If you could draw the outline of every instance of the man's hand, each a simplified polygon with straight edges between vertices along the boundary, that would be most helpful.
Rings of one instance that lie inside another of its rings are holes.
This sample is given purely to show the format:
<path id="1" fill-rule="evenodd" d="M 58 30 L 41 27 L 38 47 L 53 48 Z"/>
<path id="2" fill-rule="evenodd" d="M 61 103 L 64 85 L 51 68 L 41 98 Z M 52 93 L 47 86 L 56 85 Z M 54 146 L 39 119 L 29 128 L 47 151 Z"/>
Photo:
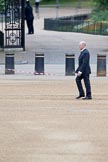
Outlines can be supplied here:
<path id="1" fill-rule="evenodd" d="M 82 72 L 78 71 L 77 76 L 81 76 Z"/>

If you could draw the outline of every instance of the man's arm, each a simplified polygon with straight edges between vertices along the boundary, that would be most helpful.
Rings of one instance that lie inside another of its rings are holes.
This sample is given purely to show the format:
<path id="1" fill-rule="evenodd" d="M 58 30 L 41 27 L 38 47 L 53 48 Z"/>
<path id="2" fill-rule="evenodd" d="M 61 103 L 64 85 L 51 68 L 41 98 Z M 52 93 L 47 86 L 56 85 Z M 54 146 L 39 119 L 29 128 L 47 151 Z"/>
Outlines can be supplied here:
<path id="1" fill-rule="evenodd" d="M 79 71 L 83 73 L 83 72 L 85 69 L 87 65 L 88 63 L 89 65 L 89 52 L 85 52 L 83 57 L 83 61 L 81 66 L 79 67 Z"/>

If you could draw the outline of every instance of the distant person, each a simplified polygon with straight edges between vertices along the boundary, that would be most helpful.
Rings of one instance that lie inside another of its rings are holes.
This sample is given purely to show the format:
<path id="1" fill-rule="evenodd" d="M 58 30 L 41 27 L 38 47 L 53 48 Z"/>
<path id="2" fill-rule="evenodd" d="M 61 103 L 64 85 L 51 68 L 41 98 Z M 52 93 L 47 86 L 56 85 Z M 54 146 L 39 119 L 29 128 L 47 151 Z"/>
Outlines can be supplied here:
<path id="1" fill-rule="evenodd" d="M 89 52 L 86 48 L 86 43 L 83 41 L 81 41 L 79 45 L 80 51 L 81 51 L 79 57 L 79 65 L 76 71 L 77 76 L 76 79 L 76 83 L 78 88 L 79 94 L 79 96 L 75 98 L 77 99 L 84 98 L 82 99 L 87 100 L 92 99 L 91 92 L 91 88 L 89 76 L 91 72 L 90 63 L 90 56 Z M 86 90 L 86 94 L 85 94 L 81 81 L 83 78 Z"/>
<path id="2" fill-rule="evenodd" d="M 34 18 L 32 6 L 30 4 L 29 0 L 26 0 L 25 13 L 25 17 L 28 29 L 28 34 L 34 34 L 34 30 L 33 23 Z"/>
<path id="3" fill-rule="evenodd" d="M 35 0 L 35 10 L 38 16 L 39 19 L 39 10 L 40 0 Z"/>

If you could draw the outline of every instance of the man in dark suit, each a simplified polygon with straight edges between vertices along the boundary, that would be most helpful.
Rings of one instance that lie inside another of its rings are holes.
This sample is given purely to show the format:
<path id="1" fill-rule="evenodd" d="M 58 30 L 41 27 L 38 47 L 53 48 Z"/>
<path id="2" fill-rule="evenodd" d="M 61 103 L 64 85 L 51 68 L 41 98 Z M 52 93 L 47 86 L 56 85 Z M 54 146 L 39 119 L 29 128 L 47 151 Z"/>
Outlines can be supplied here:
<path id="1" fill-rule="evenodd" d="M 33 11 L 32 6 L 30 4 L 29 0 L 26 0 L 25 13 L 25 17 L 27 24 L 28 30 L 28 34 L 34 34 L 33 19 L 34 21 Z"/>
<path id="2" fill-rule="evenodd" d="M 77 96 L 76 99 L 80 99 L 81 98 L 85 100 L 87 100 L 92 99 L 91 92 L 91 88 L 90 81 L 89 77 L 91 73 L 90 62 L 89 64 L 90 60 L 90 56 L 89 52 L 86 48 L 86 43 L 83 41 L 81 41 L 79 45 L 79 47 L 81 51 L 79 58 L 79 65 L 76 71 L 77 76 L 76 79 L 76 83 L 78 88 L 79 94 L 78 98 Z M 86 96 L 84 90 L 85 89 L 83 89 L 81 81 L 83 78 L 86 90 Z"/>

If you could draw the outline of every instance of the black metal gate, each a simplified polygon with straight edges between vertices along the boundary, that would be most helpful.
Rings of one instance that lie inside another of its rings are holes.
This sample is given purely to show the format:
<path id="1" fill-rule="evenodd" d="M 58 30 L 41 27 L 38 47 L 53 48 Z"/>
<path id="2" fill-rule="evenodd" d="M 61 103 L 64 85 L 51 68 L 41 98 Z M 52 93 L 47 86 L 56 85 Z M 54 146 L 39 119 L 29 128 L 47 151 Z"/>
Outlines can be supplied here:
<path id="1" fill-rule="evenodd" d="M 5 48 L 21 48 L 25 49 L 25 33 L 24 16 L 24 12 L 25 0 L 5 0 Z"/>

